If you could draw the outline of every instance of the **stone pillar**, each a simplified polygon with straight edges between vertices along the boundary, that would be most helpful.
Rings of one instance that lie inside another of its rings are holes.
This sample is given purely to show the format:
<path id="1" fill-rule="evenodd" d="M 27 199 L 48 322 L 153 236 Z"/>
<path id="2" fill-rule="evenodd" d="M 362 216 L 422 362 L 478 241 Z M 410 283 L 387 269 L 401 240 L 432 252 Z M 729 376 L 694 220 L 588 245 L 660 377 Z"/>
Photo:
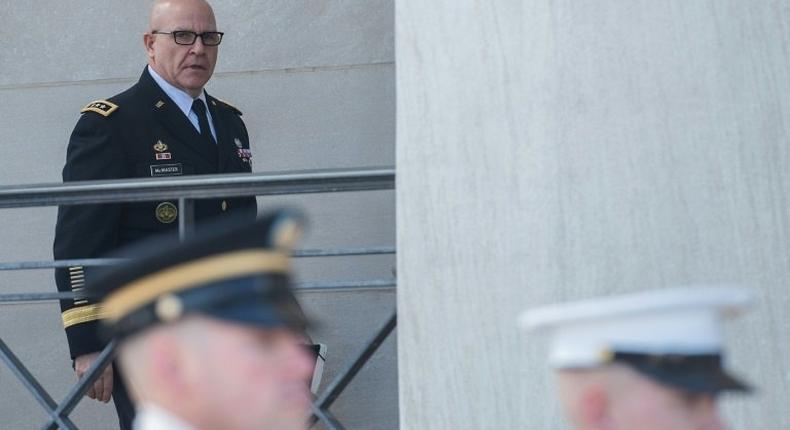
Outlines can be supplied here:
<path id="1" fill-rule="evenodd" d="M 402 429 L 556 429 L 561 421 L 544 358 L 545 342 L 523 336 L 516 327 L 517 314 L 527 306 L 604 294 L 695 283 L 738 283 L 756 291 L 759 309 L 732 324 L 731 366 L 760 387 L 756 398 L 724 398 L 723 410 L 735 429 L 790 428 L 787 405 L 790 400 L 790 173 L 790 9 L 784 1 L 693 0 L 576 1 L 396 0 L 396 36 L 398 116 L 398 173 L 399 377 Z"/>

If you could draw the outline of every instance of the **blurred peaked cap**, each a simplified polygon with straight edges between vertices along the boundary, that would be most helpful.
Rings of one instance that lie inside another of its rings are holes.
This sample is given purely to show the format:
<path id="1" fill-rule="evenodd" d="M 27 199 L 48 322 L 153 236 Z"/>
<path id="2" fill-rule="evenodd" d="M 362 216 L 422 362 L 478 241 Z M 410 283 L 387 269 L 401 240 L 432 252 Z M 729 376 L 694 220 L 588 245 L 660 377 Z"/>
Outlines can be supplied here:
<path id="1" fill-rule="evenodd" d="M 549 364 L 556 369 L 580 369 L 597 367 L 616 362 L 626 364 L 659 382 L 689 391 L 713 393 L 724 390 L 746 390 L 747 386 L 724 372 L 722 365 L 724 351 L 723 320 L 737 315 L 752 303 L 752 296 L 747 290 L 731 287 L 697 287 L 693 288 L 667 289 L 550 305 L 527 310 L 520 316 L 519 323 L 524 330 L 546 332 L 550 337 Z"/>
<path id="2" fill-rule="evenodd" d="M 304 225 L 302 214 L 293 210 L 278 210 L 265 215 L 253 222 L 248 219 L 227 218 L 215 223 L 203 224 L 198 233 L 181 243 L 173 234 L 146 240 L 114 255 L 128 260 L 124 264 L 101 271 L 85 286 L 89 294 L 100 299 L 104 336 L 121 338 L 138 332 L 153 325 L 175 321 L 188 314 L 198 314 L 248 325 L 267 327 L 287 327 L 301 330 L 306 327 L 307 321 L 293 294 L 290 275 L 291 253 Z"/>

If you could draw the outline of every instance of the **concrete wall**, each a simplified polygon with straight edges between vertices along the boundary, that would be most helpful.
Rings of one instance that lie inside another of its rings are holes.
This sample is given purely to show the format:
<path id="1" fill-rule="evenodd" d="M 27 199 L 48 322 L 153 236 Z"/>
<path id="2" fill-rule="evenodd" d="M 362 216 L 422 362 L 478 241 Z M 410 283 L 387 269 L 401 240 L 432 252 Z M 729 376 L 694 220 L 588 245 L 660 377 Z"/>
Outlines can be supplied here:
<path id="1" fill-rule="evenodd" d="M 740 1 L 636 0 L 562 1 L 398 0 L 396 4 L 398 124 L 398 185 L 399 361 L 401 429 L 550 429 L 562 427 L 545 360 L 545 341 L 525 337 L 516 327 L 517 314 L 529 306 L 596 295 L 691 283 L 737 282 L 756 292 L 760 309 L 732 324 L 730 366 L 760 387 L 754 398 L 725 398 L 722 407 L 736 429 L 790 429 L 787 405 L 790 400 L 790 315 L 790 256 L 788 252 L 790 169 L 787 119 L 790 112 L 790 10 L 784 1 Z"/>
<path id="2" fill-rule="evenodd" d="M 207 88 L 211 93 L 241 108 L 251 135 L 256 171 L 387 165 L 394 165 L 395 103 L 393 29 L 393 4 L 391 0 L 333 1 L 329 0 L 249 1 L 221 0 L 213 1 L 220 29 L 226 32 L 215 76 Z M 145 62 L 141 39 L 147 27 L 148 1 L 114 1 L 94 2 L 49 0 L 32 2 L 0 0 L 0 37 L 6 48 L 0 55 L 0 125 L 4 155 L 0 160 L 0 185 L 59 181 L 68 137 L 83 106 L 94 99 L 108 97 L 135 83 Z M 371 192 L 260 199 L 260 206 L 294 204 L 305 208 L 313 222 L 303 247 L 390 245 L 394 243 L 394 192 Z M 0 336 L 24 359 L 57 400 L 63 397 L 73 380 L 56 304 L 31 305 L 0 306 Z M 314 337 L 329 344 L 328 380 L 356 352 L 395 306 L 394 291 L 349 293 L 311 293 L 303 295 L 307 308 L 323 323 Z M 389 429 L 397 427 L 397 384 L 395 342 L 393 337 L 332 409 L 350 428 Z M 50 259 L 55 217 L 54 208 L 0 211 L 0 261 Z M 385 278 L 391 276 L 393 256 L 300 261 L 300 275 L 303 280 Z M 0 366 L 0 427 L 12 429 L 37 428 L 44 415 L 9 371 Z M 51 271 L 0 273 L 0 292 L 54 292 Z M 87 400 L 77 409 L 74 420 L 85 428 L 113 428 L 112 408 Z"/>

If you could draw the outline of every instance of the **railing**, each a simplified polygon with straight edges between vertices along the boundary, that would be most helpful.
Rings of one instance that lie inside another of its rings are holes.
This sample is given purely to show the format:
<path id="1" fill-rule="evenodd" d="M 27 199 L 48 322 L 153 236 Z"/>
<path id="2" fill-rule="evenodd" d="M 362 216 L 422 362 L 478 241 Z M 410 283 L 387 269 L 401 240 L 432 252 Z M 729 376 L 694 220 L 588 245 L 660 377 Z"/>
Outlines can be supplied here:
<path id="1" fill-rule="evenodd" d="M 273 173 L 192 176 L 167 179 L 148 179 L 78 182 L 63 184 L 43 184 L 0 187 L 0 209 L 82 204 L 115 203 L 166 200 L 179 200 L 179 235 L 182 240 L 192 234 L 194 223 L 194 199 L 298 194 L 390 190 L 395 188 L 395 173 L 393 168 L 363 168 L 365 169 L 296 171 Z M 58 405 L 7 345 L 0 338 L 0 357 L 50 416 L 42 429 L 78 429 L 68 417 L 115 355 L 115 342 L 110 342 L 90 368 Z M 394 329 L 396 325 L 395 311 L 355 357 L 313 402 L 310 425 L 320 420 L 329 429 L 340 430 L 345 427 L 328 411 L 332 404 Z M 393 289 L 397 281 L 393 278 L 357 281 L 315 282 L 296 284 L 298 291 L 326 291 L 370 289 Z M 74 260 L 13 262 L 0 263 L 0 271 L 62 268 L 74 265 L 89 266 L 103 266 L 117 264 L 124 260 L 95 258 Z M 336 248 L 295 250 L 294 257 L 303 258 L 394 254 L 395 247 Z M 53 293 L 40 293 L 0 294 L 0 303 L 66 300 L 80 298 L 79 293 Z"/>

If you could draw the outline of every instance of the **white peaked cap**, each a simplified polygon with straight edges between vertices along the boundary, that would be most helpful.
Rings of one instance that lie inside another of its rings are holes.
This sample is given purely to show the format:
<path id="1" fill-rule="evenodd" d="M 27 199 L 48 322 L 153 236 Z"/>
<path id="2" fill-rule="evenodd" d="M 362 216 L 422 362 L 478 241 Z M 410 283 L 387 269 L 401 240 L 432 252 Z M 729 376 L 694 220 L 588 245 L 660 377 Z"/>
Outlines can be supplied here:
<path id="1" fill-rule="evenodd" d="M 724 345 L 722 321 L 739 313 L 752 303 L 752 295 L 745 289 L 730 287 L 705 287 L 658 290 L 550 305 L 527 310 L 519 318 L 520 326 L 528 331 L 546 331 L 551 338 L 549 363 L 555 369 L 589 368 L 611 363 L 617 354 L 638 358 L 640 367 L 650 367 L 649 373 L 685 372 L 694 367 L 699 368 L 701 363 L 689 361 L 679 367 L 677 363 L 685 357 L 711 357 L 720 362 Z M 654 357 L 672 357 L 671 361 L 663 364 Z M 644 357 L 652 357 L 650 366 L 642 366 Z M 720 367 L 706 364 L 702 367 Z"/>

